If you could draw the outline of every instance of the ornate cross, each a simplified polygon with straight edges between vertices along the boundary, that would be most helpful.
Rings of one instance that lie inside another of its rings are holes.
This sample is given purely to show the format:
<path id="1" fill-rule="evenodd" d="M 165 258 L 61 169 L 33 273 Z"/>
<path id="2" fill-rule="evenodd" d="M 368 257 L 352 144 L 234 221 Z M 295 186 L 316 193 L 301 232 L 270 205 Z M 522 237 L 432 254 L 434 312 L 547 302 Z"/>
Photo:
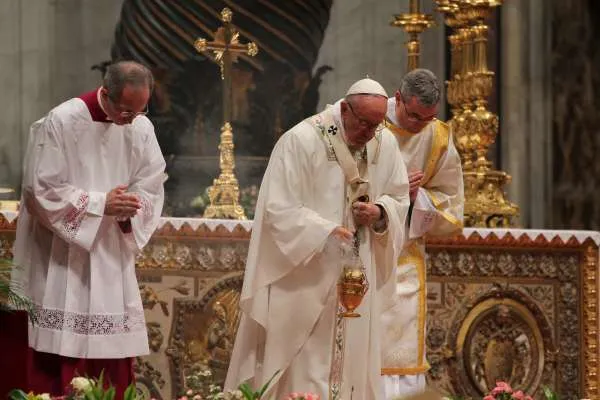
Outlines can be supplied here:
<path id="1" fill-rule="evenodd" d="M 194 45 L 197 51 L 202 53 L 213 52 L 206 55 L 220 66 L 221 78 L 223 82 L 223 102 L 224 122 L 230 122 L 231 98 L 232 89 L 231 80 L 232 64 L 237 61 L 238 56 L 243 53 L 255 57 L 258 53 L 258 46 L 253 42 L 243 44 L 239 42 L 239 33 L 231 24 L 233 13 L 229 8 L 224 8 L 221 12 L 221 19 L 224 25 L 218 28 L 214 35 L 214 40 L 210 42 L 203 38 L 197 39 Z"/>
<path id="2" fill-rule="evenodd" d="M 204 218 L 246 219 L 244 211 L 239 202 L 239 185 L 234 173 L 235 163 L 234 155 L 233 132 L 231 124 L 232 82 L 231 74 L 232 70 L 232 65 L 240 54 L 245 53 L 250 56 L 255 56 L 258 52 L 258 47 L 252 42 L 245 44 L 239 43 L 239 34 L 231 24 L 233 14 L 230 9 L 224 8 L 221 13 L 222 26 L 215 32 L 213 41 L 209 42 L 202 38 L 197 39 L 194 46 L 198 52 L 206 53 L 209 58 L 219 65 L 223 84 L 223 124 L 221 131 L 219 148 L 220 154 L 220 176 L 213 181 L 213 185 L 209 189 L 210 204 L 204 211 Z"/>

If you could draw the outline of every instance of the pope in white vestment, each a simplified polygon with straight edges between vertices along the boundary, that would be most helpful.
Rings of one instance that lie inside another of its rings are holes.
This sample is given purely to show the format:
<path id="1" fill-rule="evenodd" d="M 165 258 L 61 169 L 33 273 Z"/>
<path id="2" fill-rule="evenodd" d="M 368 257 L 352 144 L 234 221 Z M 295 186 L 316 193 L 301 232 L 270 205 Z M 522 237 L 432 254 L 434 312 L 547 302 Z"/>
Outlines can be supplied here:
<path id="1" fill-rule="evenodd" d="M 381 399 L 380 353 L 380 306 L 377 292 L 389 279 L 404 238 L 404 220 L 409 206 L 407 174 L 393 135 L 378 125 L 383 121 L 386 106 L 385 91 L 376 81 L 365 79 L 353 84 L 344 100 L 301 122 L 283 135 L 274 148 L 260 189 L 240 302 L 242 314 L 225 386 L 231 390 L 247 380 L 257 388 L 277 373 L 266 397 L 280 399 L 291 392 L 312 392 L 324 399 Z M 360 255 L 370 287 L 357 311 L 361 318 L 345 319 L 340 317 L 336 286 L 342 267 L 336 247 L 335 232 L 351 232 L 358 229 L 360 240 Z M 378 220 L 370 226 L 361 226 L 367 213 Z M 355 202 L 363 194 L 370 198 Z"/>
<path id="2" fill-rule="evenodd" d="M 389 99 L 385 124 L 395 135 L 411 180 L 411 210 L 407 219 L 407 226 L 403 252 L 397 264 L 394 280 L 384 289 L 383 338 L 382 370 L 386 399 L 393 399 L 421 392 L 425 389 L 425 374 L 429 368 L 425 355 L 427 289 L 426 285 L 425 236 L 455 235 L 463 229 L 463 184 L 461 162 L 452 139 L 452 134 L 447 124 L 435 118 L 440 98 L 440 92 L 437 79 L 429 70 L 417 69 L 406 74 L 396 95 Z"/>
<path id="3" fill-rule="evenodd" d="M 104 87 L 61 104 L 31 126 L 23 177 L 21 209 L 18 221 L 14 260 L 18 268 L 14 270 L 13 280 L 35 304 L 36 323 L 29 326 L 29 345 L 37 354 L 46 353 L 59 356 L 52 380 L 44 391 L 64 390 L 66 377 L 60 360 L 71 363 L 78 359 L 125 359 L 150 353 L 143 309 L 135 272 L 135 256 L 149 240 L 159 221 L 164 199 L 163 187 L 165 163 L 151 123 L 140 110 L 147 104 L 152 83 L 146 82 L 140 87 L 126 83 L 120 98 L 114 97 Z M 112 72 L 125 74 L 124 82 L 132 77 L 126 73 L 132 68 L 146 80 L 151 80 L 151 72 L 138 65 L 125 63 L 113 68 Z M 90 374 L 82 364 L 73 364 L 79 375 Z"/>

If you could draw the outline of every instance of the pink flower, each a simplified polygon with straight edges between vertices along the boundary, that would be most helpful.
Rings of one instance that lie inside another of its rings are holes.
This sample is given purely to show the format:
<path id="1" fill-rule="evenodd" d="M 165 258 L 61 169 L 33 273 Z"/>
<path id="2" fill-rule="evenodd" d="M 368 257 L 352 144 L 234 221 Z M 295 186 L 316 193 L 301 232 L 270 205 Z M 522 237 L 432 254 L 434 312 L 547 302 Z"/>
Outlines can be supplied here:
<path id="1" fill-rule="evenodd" d="M 320 396 L 316 394 L 310 393 L 306 393 L 304 397 L 305 400 L 320 400 Z"/>
<path id="2" fill-rule="evenodd" d="M 512 394 L 512 398 L 516 400 L 524 400 L 525 396 L 523 392 L 520 389 Z"/>
<path id="3" fill-rule="evenodd" d="M 498 381 L 497 383 L 496 381 L 496 387 L 492 390 L 491 395 L 494 396 L 504 393 L 512 393 L 512 389 L 508 383 L 502 381 Z"/>
<path id="4" fill-rule="evenodd" d="M 524 400 L 532 400 L 534 399 L 530 396 L 529 395 L 525 396 Z"/>
<path id="5" fill-rule="evenodd" d="M 488 396 L 485 396 L 483 400 L 495 400 L 495 397 L 491 395 L 486 395 Z"/>

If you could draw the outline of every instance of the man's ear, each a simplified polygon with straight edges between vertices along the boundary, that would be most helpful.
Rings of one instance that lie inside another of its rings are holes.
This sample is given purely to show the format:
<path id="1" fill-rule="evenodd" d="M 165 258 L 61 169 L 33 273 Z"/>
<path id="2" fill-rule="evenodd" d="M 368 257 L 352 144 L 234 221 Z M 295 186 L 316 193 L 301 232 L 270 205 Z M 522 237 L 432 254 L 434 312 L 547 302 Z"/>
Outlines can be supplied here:
<path id="1" fill-rule="evenodd" d="M 100 95 L 103 96 L 109 97 L 108 96 L 108 91 L 105 87 L 101 86 L 100 89 Z"/>
<path id="2" fill-rule="evenodd" d="M 342 114 L 345 114 L 347 112 L 348 108 L 348 104 L 346 100 L 343 100 L 340 104 L 340 109 Z"/>
<path id="3" fill-rule="evenodd" d="M 400 91 L 398 89 L 395 93 L 395 99 L 397 103 L 398 103 L 402 100 Z"/>

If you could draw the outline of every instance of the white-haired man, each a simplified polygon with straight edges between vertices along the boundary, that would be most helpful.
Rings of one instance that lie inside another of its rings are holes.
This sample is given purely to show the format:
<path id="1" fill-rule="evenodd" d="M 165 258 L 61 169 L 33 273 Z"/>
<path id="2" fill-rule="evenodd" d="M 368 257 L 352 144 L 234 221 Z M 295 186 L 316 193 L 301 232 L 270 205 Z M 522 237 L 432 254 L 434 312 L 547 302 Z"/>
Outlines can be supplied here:
<path id="1" fill-rule="evenodd" d="M 242 315 L 225 386 L 230 389 L 247 380 L 260 386 L 279 370 L 267 394 L 279 400 L 291 392 L 312 392 L 329 399 L 381 399 L 379 297 L 375 294 L 389 278 L 404 235 L 404 220 L 409 207 L 407 174 L 393 136 L 381 127 L 387 108 L 387 94 L 380 84 L 370 79 L 364 79 L 353 84 L 344 98 L 322 112 L 303 121 L 284 134 L 275 146 L 260 189 L 240 303 Z M 327 250 L 351 241 L 356 242 L 370 287 L 357 311 L 362 317 L 345 320 L 338 316 L 339 307 L 336 286 L 342 267 L 338 252 Z"/>

